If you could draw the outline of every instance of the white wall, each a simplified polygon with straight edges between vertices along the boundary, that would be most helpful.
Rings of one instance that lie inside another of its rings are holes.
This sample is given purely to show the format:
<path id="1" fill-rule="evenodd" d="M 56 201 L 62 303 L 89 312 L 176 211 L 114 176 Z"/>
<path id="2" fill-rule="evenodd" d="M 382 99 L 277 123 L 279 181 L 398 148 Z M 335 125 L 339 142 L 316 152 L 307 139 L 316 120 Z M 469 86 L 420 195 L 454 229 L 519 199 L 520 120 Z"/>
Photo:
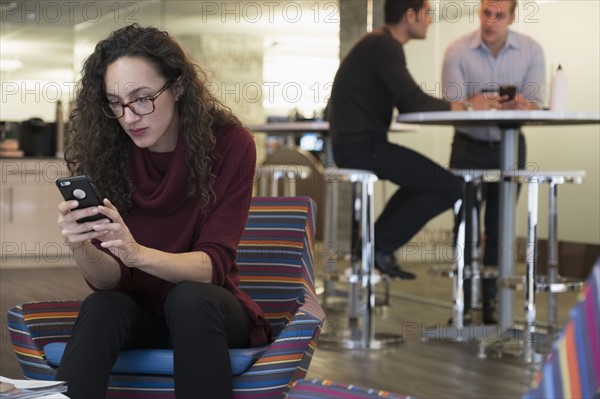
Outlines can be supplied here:
<path id="1" fill-rule="evenodd" d="M 67 77 L 61 76 L 55 79 L 49 77 L 44 80 L 34 79 L 29 80 L 15 79 L 11 78 L 9 73 L 3 74 L 0 80 L 2 89 L 0 91 L 0 120 L 18 122 L 31 118 L 38 117 L 47 122 L 55 122 L 56 118 L 56 102 L 61 100 L 63 104 L 67 104 L 74 99 L 75 80 L 70 76 Z"/>
<path id="2" fill-rule="evenodd" d="M 600 1 L 572 0 L 550 2 L 519 2 L 518 21 L 511 28 L 536 38 L 544 48 L 549 81 L 552 68 L 561 63 L 568 77 L 568 110 L 600 112 Z M 524 129 L 528 145 L 527 160 L 541 169 L 551 170 L 564 169 L 586 169 L 587 176 L 583 186 L 559 186 L 559 240 L 600 244 L 600 125 L 591 126 L 529 127 Z M 432 6 L 455 22 L 437 20 L 431 26 L 426 40 L 409 42 L 406 47 L 408 66 L 415 79 L 430 90 L 440 86 L 444 50 L 450 42 L 462 35 L 478 28 L 479 20 L 477 16 L 469 16 L 464 8 L 459 16 L 443 13 L 452 10 L 451 4 L 472 4 L 472 1 L 433 1 Z M 443 165 L 448 165 L 453 129 L 446 127 L 422 127 L 413 133 L 398 133 L 393 136 L 395 141 L 418 150 Z M 543 188 L 540 192 L 540 221 L 537 232 L 541 238 L 547 237 L 547 191 Z M 517 214 L 517 235 L 524 236 L 526 232 L 526 190 L 520 196 Z M 452 224 L 449 211 L 430 222 L 428 229 L 450 229 Z M 387 196 L 392 194 L 394 187 L 387 186 Z"/>

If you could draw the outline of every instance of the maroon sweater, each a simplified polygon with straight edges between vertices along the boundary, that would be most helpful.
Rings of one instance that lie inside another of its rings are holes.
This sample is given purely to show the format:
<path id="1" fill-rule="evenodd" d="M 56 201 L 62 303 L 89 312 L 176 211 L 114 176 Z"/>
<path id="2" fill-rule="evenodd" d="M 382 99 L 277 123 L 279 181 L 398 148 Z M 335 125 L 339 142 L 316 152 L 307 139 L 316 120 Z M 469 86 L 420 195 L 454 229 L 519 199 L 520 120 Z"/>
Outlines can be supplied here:
<path id="1" fill-rule="evenodd" d="M 213 284 L 223 287 L 232 292 L 247 310 L 251 320 L 251 346 L 265 345 L 271 338 L 270 326 L 264 318 L 258 305 L 246 294 L 238 288 L 239 280 L 238 272 L 239 268 L 235 262 L 237 248 L 248 218 L 256 160 L 256 149 L 252 137 L 245 128 L 233 126 L 216 131 L 215 161 L 213 165 L 213 172 L 216 178 L 213 188 L 214 196 L 207 209 L 203 209 L 198 198 L 187 198 L 186 193 L 187 170 L 185 141 L 181 135 L 174 151 L 169 153 L 155 153 L 135 147 L 131 150 L 132 166 L 133 206 L 123 218 L 138 244 L 171 253 L 180 253 L 194 251 L 204 251 L 211 259 L 213 271 Z M 125 267 L 117 258 L 121 267 L 121 278 L 116 290 L 130 293 L 161 313 L 167 296 L 174 284 L 134 268 Z"/>

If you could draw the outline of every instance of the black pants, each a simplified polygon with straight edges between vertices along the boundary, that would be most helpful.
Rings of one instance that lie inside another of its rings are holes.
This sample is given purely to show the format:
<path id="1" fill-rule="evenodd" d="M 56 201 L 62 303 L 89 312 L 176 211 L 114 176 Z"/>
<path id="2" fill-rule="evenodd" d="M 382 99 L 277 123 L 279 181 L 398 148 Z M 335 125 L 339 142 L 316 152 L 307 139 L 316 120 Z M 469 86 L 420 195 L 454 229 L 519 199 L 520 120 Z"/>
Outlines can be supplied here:
<path id="1" fill-rule="evenodd" d="M 239 301 L 226 289 L 211 284 L 195 282 L 182 282 L 172 289 L 164 305 L 164 315 L 159 314 L 137 301 L 130 295 L 113 291 L 100 291 L 93 293 L 84 300 L 71 337 L 56 376 L 57 380 L 68 381 L 68 396 L 72 398 L 92 399 L 105 397 L 110 374 L 119 352 L 123 349 L 159 348 L 172 348 L 174 352 L 175 390 L 177 399 L 196 398 L 232 398 L 232 376 L 228 348 L 247 347 L 249 343 L 249 318 Z"/>
<path id="2" fill-rule="evenodd" d="M 492 143 L 481 141 L 477 141 L 457 132 L 454 137 L 450 162 L 450 168 L 475 169 L 500 169 L 500 143 Z M 485 213 L 484 220 L 485 242 L 483 264 L 487 266 L 498 266 L 499 215 L 499 193 L 500 185 L 497 183 L 486 183 L 482 185 L 481 202 L 476 201 L 477 213 L 479 216 L 482 203 L 485 202 Z M 525 168 L 526 146 L 524 136 L 520 132 L 519 139 L 518 168 Z"/>
<path id="3" fill-rule="evenodd" d="M 453 206 L 456 200 L 461 199 L 464 186 L 463 180 L 454 175 L 428 158 L 410 149 L 387 142 L 372 143 L 371 148 L 334 147 L 334 156 L 338 167 L 366 169 L 372 171 L 381 179 L 388 180 L 400 186 L 388 202 L 375 224 L 375 245 L 377 249 L 387 253 L 392 253 L 405 244 L 432 218 Z"/>

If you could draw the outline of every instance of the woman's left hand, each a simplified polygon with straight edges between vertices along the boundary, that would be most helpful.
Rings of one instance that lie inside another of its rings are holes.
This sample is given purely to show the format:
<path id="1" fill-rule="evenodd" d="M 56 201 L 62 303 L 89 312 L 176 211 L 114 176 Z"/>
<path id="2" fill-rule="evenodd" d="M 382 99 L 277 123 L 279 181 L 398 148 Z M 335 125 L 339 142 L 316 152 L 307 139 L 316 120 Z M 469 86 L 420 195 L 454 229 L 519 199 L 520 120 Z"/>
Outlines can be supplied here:
<path id="1" fill-rule="evenodd" d="M 111 253 L 117 257 L 128 267 L 135 267 L 141 263 L 141 251 L 144 247 L 138 244 L 135 240 L 116 207 L 107 199 L 104 199 L 104 206 L 98 206 L 99 212 L 111 219 L 113 222 L 96 226 L 94 230 L 106 232 L 101 238 L 101 246 L 108 249 Z"/>

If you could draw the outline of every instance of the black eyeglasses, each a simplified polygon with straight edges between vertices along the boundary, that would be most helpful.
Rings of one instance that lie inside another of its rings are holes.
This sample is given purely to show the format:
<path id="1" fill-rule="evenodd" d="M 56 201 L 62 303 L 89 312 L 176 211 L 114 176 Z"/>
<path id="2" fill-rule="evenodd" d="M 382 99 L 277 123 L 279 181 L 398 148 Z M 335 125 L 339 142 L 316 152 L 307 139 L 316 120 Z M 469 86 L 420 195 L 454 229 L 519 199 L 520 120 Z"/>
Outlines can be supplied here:
<path id="1" fill-rule="evenodd" d="M 102 109 L 106 116 L 113 119 L 118 119 L 124 116 L 125 108 L 129 108 L 134 114 L 142 116 L 150 114 L 155 111 L 155 100 L 165 91 L 169 88 L 173 81 L 169 81 L 155 94 L 152 96 L 146 96 L 124 103 L 121 101 L 117 101 L 107 102 L 102 104 Z"/>

